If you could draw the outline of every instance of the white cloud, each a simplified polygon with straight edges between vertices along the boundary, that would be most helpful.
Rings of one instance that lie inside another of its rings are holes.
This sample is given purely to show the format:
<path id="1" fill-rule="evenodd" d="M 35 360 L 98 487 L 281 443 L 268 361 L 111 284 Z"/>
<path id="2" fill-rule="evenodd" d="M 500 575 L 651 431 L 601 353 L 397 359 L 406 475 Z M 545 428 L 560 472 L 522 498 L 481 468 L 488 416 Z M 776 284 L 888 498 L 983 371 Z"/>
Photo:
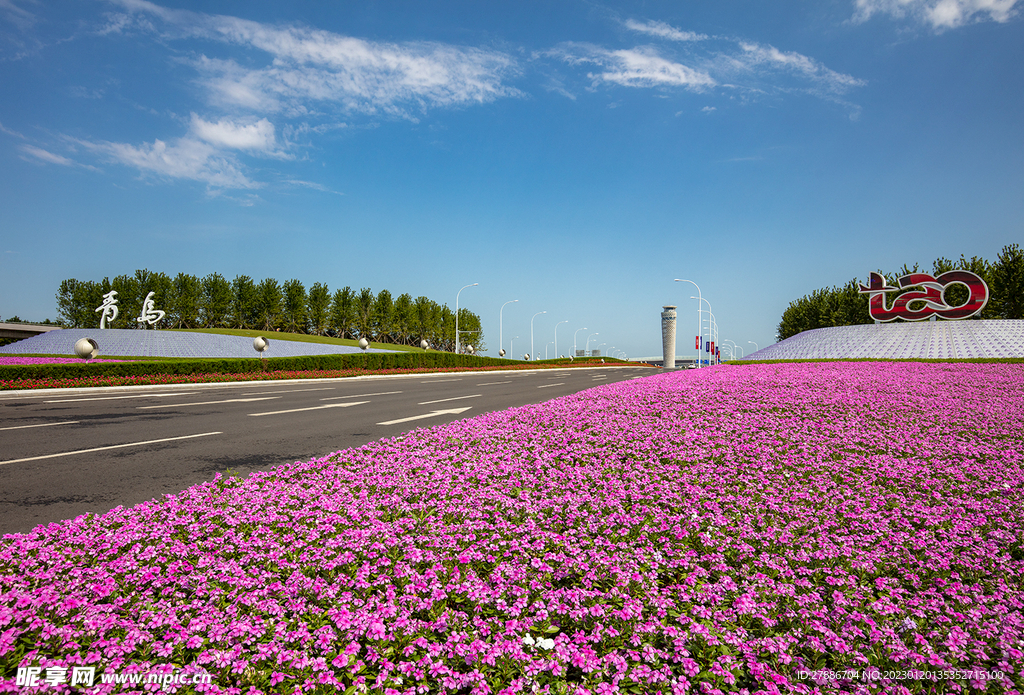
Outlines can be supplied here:
<path id="1" fill-rule="evenodd" d="M 147 143 L 137 146 L 125 143 L 76 141 L 83 147 L 105 157 L 111 161 L 135 168 L 142 172 L 173 179 L 184 179 L 202 182 L 213 188 L 251 189 L 261 187 L 260 183 L 252 181 L 246 177 L 235 160 L 209 144 L 193 137 L 183 137 L 171 144 L 157 139 L 151 144 Z"/>
<path id="2" fill-rule="evenodd" d="M 497 51 L 429 42 L 386 43 L 375 42 L 306 27 L 263 24 L 234 17 L 170 10 L 142 0 L 119 0 L 129 12 L 149 14 L 170 26 L 171 36 L 200 37 L 262 51 L 272 60 L 262 67 L 243 66 L 236 62 L 201 57 L 194 62 L 211 102 L 262 111 L 308 112 L 318 104 L 334 105 L 346 111 L 406 116 L 432 108 L 485 103 L 501 97 L 520 95 L 519 91 L 502 83 L 505 77 L 519 71 L 513 57 Z"/>
<path id="3" fill-rule="evenodd" d="M 69 159 L 34 146 L 25 144 L 20 147 L 22 152 L 40 161 L 47 163 L 56 164 L 64 166 L 74 166 L 75 162 Z"/>
<path id="4" fill-rule="evenodd" d="M 654 49 L 649 47 L 620 50 L 610 50 L 587 44 L 567 43 L 547 53 L 573 65 L 595 65 L 602 68 L 602 72 L 589 72 L 587 76 L 596 84 L 603 82 L 632 87 L 682 87 L 697 90 L 716 85 L 716 81 L 705 72 L 665 58 Z"/>
<path id="5" fill-rule="evenodd" d="M 664 22 L 656 21 L 641 22 L 631 19 L 625 21 L 624 25 L 629 29 L 637 32 L 646 34 L 675 41 L 699 41 L 708 39 L 707 35 L 678 29 Z"/>
<path id="6" fill-rule="evenodd" d="M 0 13 L 20 29 L 25 30 L 32 26 L 37 20 L 36 15 L 20 6 L 13 0 L 0 0 Z M 37 4 L 33 0 L 29 0 L 29 4 Z"/>
<path id="7" fill-rule="evenodd" d="M 22 134 L 16 131 L 7 128 L 0 122 L 0 131 L 7 134 L 18 138 L 23 140 L 27 138 Z"/>
<path id="8" fill-rule="evenodd" d="M 702 112 L 709 113 L 713 112 L 718 109 L 717 108 L 717 107 L 710 106 L 706 106 L 701 109 Z"/>
<path id="9" fill-rule="evenodd" d="M 937 31 L 959 27 L 966 24 L 984 21 L 1007 22 L 1016 12 L 1016 6 L 1020 0 L 855 0 L 856 12 L 853 20 L 861 22 L 865 21 L 875 14 L 887 14 L 895 18 L 909 17 L 915 20 L 929 25 Z"/>
<path id="10" fill-rule="evenodd" d="M 650 49 L 638 49 L 611 51 L 606 54 L 606 71 L 594 76 L 598 79 L 626 86 L 639 87 L 662 86 L 677 86 L 698 89 L 717 84 L 708 74 L 662 57 Z"/>
<path id="11" fill-rule="evenodd" d="M 277 146 L 274 126 L 265 118 L 255 122 L 240 124 L 225 118 L 214 123 L 203 119 L 192 112 L 191 117 L 191 132 L 200 139 L 218 148 L 225 149 L 251 150 L 276 155 Z"/>
<path id="12" fill-rule="evenodd" d="M 864 86 L 866 81 L 827 68 L 811 58 L 795 52 L 783 52 L 770 45 L 740 42 L 741 53 L 733 57 L 734 62 L 748 69 L 763 68 L 784 70 L 800 74 L 834 93 L 842 93 L 852 87 Z"/>

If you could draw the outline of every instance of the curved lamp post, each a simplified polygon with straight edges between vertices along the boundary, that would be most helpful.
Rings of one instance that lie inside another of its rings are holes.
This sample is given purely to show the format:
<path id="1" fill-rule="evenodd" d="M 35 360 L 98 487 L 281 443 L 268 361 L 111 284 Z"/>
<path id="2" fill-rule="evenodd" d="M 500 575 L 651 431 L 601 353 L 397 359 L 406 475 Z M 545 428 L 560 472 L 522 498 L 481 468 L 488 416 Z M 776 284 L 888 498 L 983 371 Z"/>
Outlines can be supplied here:
<path id="1" fill-rule="evenodd" d="M 595 333 L 593 334 L 592 334 L 588 337 L 586 345 L 585 352 L 589 352 L 589 340 L 595 336 L 599 335 L 599 333 Z"/>
<path id="2" fill-rule="evenodd" d="M 518 338 L 518 335 L 510 340 L 510 346 L 509 357 L 510 359 L 514 359 L 514 355 L 513 348 L 514 340 Z"/>
<path id="3" fill-rule="evenodd" d="M 548 359 L 548 346 L 552 345 L 554 343 L 549 341 L 545 346 L 545 359 Z"/>
<path id="4" fill-rule="evenodd" d="M 702 308 L 702 302 L 699 300 L 698 307 L 698 334 L 700 337 L 700 342 L 703 342 L 703 333 Z M 694 285 L 698 290 L 698 298 L 702 298 L 702 294 L 698 285 L 694 282 L 690 280 L 680 279 L 675 279 L 674 282 L 688 282 Z M 697 367 L 701 367 L 700 354 L 701 350 L 698 346 L 697 355 Z"/>
<path id="5" fill-rule="evenodd" d="M 557 346 L 557 330 L 558 326 L 562 323 L 569 323 L 567 319 L 556 324 L 555 328 L 554 353 L 557 358 L 558 353 Z"/>
<path id="6" fill-rule="evenodd" d="M 539 315 L 548 313 L 546 311 L 542 311 L 536 313 L 531 319 L 531 351 L 530 353 L 533 357 L 533 359 L 536 359 L 536 355 L 534 351 L 534 319 Z"/>
<path id="7" fill-rule="evenodd" d="M 499 312 L 499 354 L 503 348 L 502 331 L 502 314 L 504 306 L 510 303 L 514 303 L 520 300 L 511 300 L 503 304 Z"/>
<path id="8" fill-rule="evenodd" d="M 755 351 L 759 350 L 759 347 L 757 343 L 753 341 L 748 341 L 748 343 L 756 345 L 755 346 Z"/>
<path id="9" fill-rule="evenodd" d="M 708 311 L 710 317 L 711 315 L 713 322 L 713 316 L 711 313 L 711 305 L 709 301 L 704 299 L 699 295 L 696 297 L 690 296 L 691 299 L 698 299 L 700 308 L 705 301 L 709 307 Z M 701 320 L 699 333 L 701 337 L 702 346 L 698 351 L 698 366 L 701 366 L 699 355 L 699 352 L 703 350 L 703 320 Z M 712 337 L 712 332 L 711 321 L 709 321 L 709 340 L 716 340 L 716 337 Z M 710 365 L 710 358 L 709 360 L 709 367 Z"/>
<path id="10" fill-rule="evenodd" d="M 575 358 L 577 350 L 577 335 L 579 331 L 588 329 L 584 327 L 580 329 L 577 329 L 574 333 L 574 347 L 572 357 Z"/>
<path id="11" fill-rule="evenodd" d="M 460 343 L 459 340 L 459 330 L 458 326 L 459 308 L 459 296 L 464 289 L 474 286 L 478 286 L 478 283 L 472 283 L 460 289 L 457 294 L 456 309 L 456 327 L 455 346 L 455 350 L 456 354 L 459 354 Z"/>

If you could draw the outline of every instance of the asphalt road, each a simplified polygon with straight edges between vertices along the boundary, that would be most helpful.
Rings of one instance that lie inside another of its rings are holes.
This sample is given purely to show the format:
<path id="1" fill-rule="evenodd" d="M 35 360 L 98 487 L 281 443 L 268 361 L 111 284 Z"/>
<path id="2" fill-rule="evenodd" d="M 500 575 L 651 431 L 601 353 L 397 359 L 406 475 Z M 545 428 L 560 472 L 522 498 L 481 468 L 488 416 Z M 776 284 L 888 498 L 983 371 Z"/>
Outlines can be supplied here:
<path id="1" fill-rule="evenodd" d="M 547 400 L 600 385 L 659 373 L 649 367 L 609 367 L 497 372 L 474 372 L 300 381 L 0 392 L 0 533 L 26 532 L 38 525 L 140 503 L 213 478 L 216 473 L 246 474 L 286 463 L 311 459 L 418 428 Z"/>

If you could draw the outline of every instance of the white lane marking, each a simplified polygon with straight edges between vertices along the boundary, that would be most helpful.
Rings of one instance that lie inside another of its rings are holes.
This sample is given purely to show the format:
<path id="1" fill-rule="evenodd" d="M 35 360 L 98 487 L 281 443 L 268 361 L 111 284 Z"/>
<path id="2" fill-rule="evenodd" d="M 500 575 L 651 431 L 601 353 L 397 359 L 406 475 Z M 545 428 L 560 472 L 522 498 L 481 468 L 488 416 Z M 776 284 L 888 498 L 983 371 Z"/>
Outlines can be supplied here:
<path id="1" fill-rule="evenodd" d="M 536 388 L 544 388 L 562 385 L 564 385 L 564 382 L 558 382 L 560 383 L 555 383 L 544 385 L 539 386 Z"/>
<path id="2" fill-rule="evenodd" d="M 322 398 L 319 400 L 333 400 L 349 398 L 364 397 L 388 395 L 401 394 L 403 391 L 392 391 L 390 392 L 384 392 L 360 394 Z"/>
<path id="3" fill-rule="evenodd" d="M 242 394 L 247 396 L 256 395 L 262 395 L 276 393 L 286 393 L 301 392 L 312 391 L 335 390 L 334 387 L 327 387 L 323 388 L 304 389 L 282 390 L 278 390 L 262 392 L 254 392 Z"/>
<path id="4" fill-rule="evenodd" d="M 477 384 L 478 385 L 494 385 L 511 383 L 511 381 L 500 381 L 498 382 L 489 382 Z"/>
<path id="5" fill-rule="evenodd" d="M 191 406 L 230 403 L 241 403 L 277 399 L 277 396 L 266 396 L 257 398 L 239 398 L 214 401 L 183 403 L 165 404 L 146 406 L 140 406 L 136 409 L 146 409 L 169 408 Z"/>
<path id="6" fill-rule="evenodd" d="M 424 414 L 415 416 L 377 423 L 379 425 L 390 425 L 403 423 L 448 414 L 460 414 L 470 409 L 470 407 L 466 407 L 462 408 L 458 408 L 445 410 L 439 410 Z"/>
<path id="7" fill-rule="evenodd" d="M 483 394 L 477 394 L 473 395 L 466 395 L 464 396 L 441 399 L 418 403 L 418 405 L 432 404 L 437 403 L 464 399 L 468 398 L 481 397 Z"/>
<path id="8" fill-rule="evenodd" d="M 28 425 L 6 427 L 0 428 L 0 431 L 42 427 L 54 426 L 59 425 L 76 424 L 80 421 L 67 421 L 65 422 L 47 423 Z"/>
<path id="9" fill-rule="evenodd" d="M 353 402 L 333 404 L 327 404 L 319 406 L 292 409 L 258 413 L 249 413 L 248 416 L 259 416 L 283 414 L 332 408 L 347 407 L 368 403 L 368 401 L 363 401 L 361 402 Z"/>
<path id="10" fill-rule="evenodd" d="M 420 384 L 426 384 L 446 382 L 451 382 L 460 381 L 463 379 L 460 378 L 456 379 L 435 379 L 428 381 L 421 381 Z"/>
<path id="11" fill-rule="evenodd" d="M 71 399 L 59 400 L 53 400 L 43 401 L 46 403 L 64 403 L 120 399 L 143 398 L 156 398 L 176 396 L 190 395 L 198 392 L 195 391 L 191 392 L 170 393 L 154 394 L 146 394 L 100 397 L 95 397 Z"/>
<path id="12" fill-rule="evenodd" d="M 89 453 L 128 447 L 139 446 L 203 437 L 222 434 L 222 432 L 211 432 L 205 433 L 137 442 L 80 450 L 47 455 L 10 460 L 0 461 L 0 465 L 23 462 L 68 456 L 85 453 Z"/>

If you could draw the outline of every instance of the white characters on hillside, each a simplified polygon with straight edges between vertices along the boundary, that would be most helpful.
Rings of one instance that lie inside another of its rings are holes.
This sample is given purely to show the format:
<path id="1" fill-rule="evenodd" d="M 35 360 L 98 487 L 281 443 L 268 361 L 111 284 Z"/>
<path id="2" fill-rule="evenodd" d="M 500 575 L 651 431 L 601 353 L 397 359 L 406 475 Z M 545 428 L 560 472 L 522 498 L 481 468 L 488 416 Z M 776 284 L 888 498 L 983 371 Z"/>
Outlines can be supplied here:
<path id="1" fill-rule="evenodd" d="M 143 304 L 141 314 L 135 321 L 142 323 L 147 323 L 154 325 L 164 318 L 166 312 L 155 309 L 153 297 L 156 293 L 152 291 L 147 294 Z"/>
<path id="2" fill-rule="evenodd" d="M 113 290 L 103 295 L 103 302 L 100 307 L 96 308 L 94 312 L 101 312 L 101 318 L 100 329 L 105 329 L 108 320 L 112 322 L 118 315 L 117 298 L 116 300 L 117 291 Z"/>

